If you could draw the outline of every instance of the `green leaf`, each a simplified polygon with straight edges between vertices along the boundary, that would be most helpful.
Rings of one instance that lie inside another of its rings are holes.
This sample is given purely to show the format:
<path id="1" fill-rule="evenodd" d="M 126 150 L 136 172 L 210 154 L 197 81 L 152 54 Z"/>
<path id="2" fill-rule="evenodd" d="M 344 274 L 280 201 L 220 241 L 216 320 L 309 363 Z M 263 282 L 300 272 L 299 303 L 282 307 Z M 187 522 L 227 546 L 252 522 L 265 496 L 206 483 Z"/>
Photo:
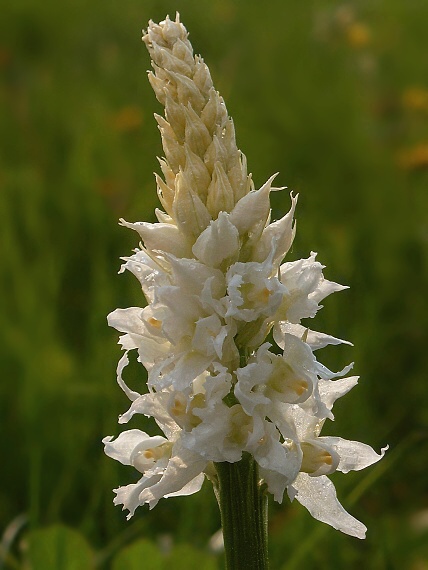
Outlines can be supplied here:
<path id="1" fill-rule="evenodd" d="M 163 570 L 164 566 L 164 559 L 159 550 L 155 545 L 147 540 L 142 539 L 134 542 L 119 552 L 113 560 L 112 570 L 141 570 L 144 568 L 150 568 L 150 570 Z"/>
<path id="2" fill-rule="evenodd" d="M 215 557 L 208 553 L 201 552 L 187 545 L 179 545 L 173 549 L 167 559 L 164 570 L 172 568 L 175 570 L 188 570 L 194 568 L 200 570 L 218 570 L 218 566 Z"/>
<path id="3" fill-rule="evenodd" d="M 35 530 L 29 533 L 28 540 L 29 545 L 28 554 L 31 570 L 92 570 L 94 567 L 93 551 L 83 536 L 76 531 L 61 525 L 54 525 L 47 528 Z"/>

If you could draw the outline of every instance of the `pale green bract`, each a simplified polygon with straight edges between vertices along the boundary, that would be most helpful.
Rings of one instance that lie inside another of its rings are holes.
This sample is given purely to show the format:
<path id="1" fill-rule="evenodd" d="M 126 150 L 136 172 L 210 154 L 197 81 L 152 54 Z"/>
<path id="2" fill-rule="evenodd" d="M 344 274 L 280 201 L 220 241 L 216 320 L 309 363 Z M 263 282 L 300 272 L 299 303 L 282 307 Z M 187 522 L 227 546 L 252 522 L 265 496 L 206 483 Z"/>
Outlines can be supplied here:
<path id="1" fill-rule="evenodd" d="M 125 352 L 116 370 L 119 385 L 133 403 L 118 421 L 126 424 L 136 413 L 154 418 L 164 435 L 151 437 L 138 429 L 123 431 L 116 439 L 105 437 L 105 454 L 140 472 L 140 480 L 116 490 L 115 504 L 122 504 L 132 517 L 137 507 L 146 503 L 153 508 L 162 497 L 193 494 L 201 488 L 204 477 L 216 478 L 213 462 L 238 462 L 245 451 L 253 456 L 268 490 L 279 503 L 285 493 L 301 502 L 315 518 L 359 539 L 365 537 L 365 526 L 342 509 L 328 475 L 336 471 L 360 470 L 383 457 L 365 444 L 319 435 L 325 419 L 333 419 L 332 404 L 357 383 L 357 377 L 345 377 L 351 366 L 335 374 L 317 361 L 313 351 L 327 345 L 347 342 L 329 335 L 309 330 L 300 320 L 314 317 L 325 297 L 345 287 L 326 280 L 313 252 L 308 259 L 282 263 L 296 235 L 293 220 L 297 197 L 291 196 L 291 209 L 282 219 L 271 223 L 269 198 L 274 176 L 256 191 L 246 169 L 246 159 L 236 146 L 233 123 L 201 57 L 195 57 L 185 29 L 178 18 L 150 24 L 143 38 L 150 52 L 154 71 L 148 75 L 157 97 L 165 107 L 165 118 L 156 115 L 166 158 L 159 160 L 164 178 L 157 176 L 158 194 L 165 211 L 156 210 L 158 224 L 120 222 L 138 232 L 143 243 L 122 265 L 139 279 L 148 306 L 114 310 L 108 317 L 109 325 L 123 333 L 119 341 Z M 148 373 L 147 389 L 141 394 L 128 388 L 121 376 L 133 349 Z M 282 354 L 265 340 L 270 331 Z"/>

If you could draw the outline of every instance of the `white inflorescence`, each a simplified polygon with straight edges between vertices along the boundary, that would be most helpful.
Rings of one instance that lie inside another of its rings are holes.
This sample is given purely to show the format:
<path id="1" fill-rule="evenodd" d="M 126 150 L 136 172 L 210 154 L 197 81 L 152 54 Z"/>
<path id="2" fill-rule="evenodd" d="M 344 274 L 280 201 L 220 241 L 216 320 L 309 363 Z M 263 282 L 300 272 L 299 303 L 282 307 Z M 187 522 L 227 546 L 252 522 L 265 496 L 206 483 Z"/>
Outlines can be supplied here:
<path id="1" fill-rule="evenodd" d="M 120 223 L 137 231 L 143 243 L 121 268 L 130 270 L 139 280 L 148 306 L 114 310 L 108 317 L 109 324 L 123 333 L 119 340 L 125 352 L 118 365 L 118 383 L 133 403 L 118 423 L 126 423 L 135 413 L 153 417 L 165 436 L 151 436 L 135 428 L 104 439 L 106 454 L 140 472 L 141 478 L 135 483 L 117 489 L 115 500 L 132 516 L 138 506 L 147 503 L 152 509 L 162 497 L 192 494 L 200 489 L 205 476 L 215 477 L 213 462 L 238 462 L 245 451 L 253 456 L 269 492 L 281 503 L 285 491 L 305 506 L 315 518 L 357 538 L 364 538 L 366 527 L 343 509 L 328 475 L 337 470 L 345 473 L 369 466 L 383 457 L 366 444 L 319 435 L 325 419 L 333 419 L 332 405 L 358 382 L 357 376 L 345 377 L 351 367 L 334 374 L 315 359 L 314 350 L 346 341 L 301 326 L 301 320 L 315 315 L 326 295 L 346 288 L 325 279 L 313 252 L 308 259 L 281 263 L 294 239 L 293 215 L 298 197 L 291 196 L 291 210 L 281 219 L 270 224 L 270 193 L 274 176 L 256 191 L 247 170 L 245 157 L 236 146 L 233 122 L 202 58 L 194 55 L 186 30 L 178 18 L 150 24 L 143 38 L 151 55 L 154 72 L 148 76 L 159 102 L 165 106 L 165 117 L 157 116 L 165 157 L 159 161 L 164 177 L 156 176 L 158 195 L 164 210 L 155 210 L 159 223 Z M 140 394 L 127 387 L 121 374 L 128 361 L 128 351 L 135 349 L 148 374 L 148 392 Z M 282 354 L 265 340 L 270 331 Z"/>

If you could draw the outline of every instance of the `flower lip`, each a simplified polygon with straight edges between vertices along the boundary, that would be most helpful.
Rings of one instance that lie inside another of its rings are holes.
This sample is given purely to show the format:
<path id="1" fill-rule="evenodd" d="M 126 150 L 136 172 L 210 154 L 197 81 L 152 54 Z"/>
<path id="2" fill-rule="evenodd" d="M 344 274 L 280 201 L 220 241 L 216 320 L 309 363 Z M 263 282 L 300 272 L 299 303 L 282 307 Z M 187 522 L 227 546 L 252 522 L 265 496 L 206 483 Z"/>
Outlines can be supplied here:
<path id="1" fill-rule="evenodd" d="M 301 471 L 307 473 L 312 476 L 326 475 L 334 472 L 339 464 L 340 459 L 338 454 L 334 450 L 315 442 L 302 442 L 301 446 L 303 454 L 301 469 Z"/>
<path id="2" fill-rule="evenodd" d="M 149 439 L 138 444 L 131 453 L 130 460 L 131 464 L 139 471 L 143 473 L 155 466 L 156 463 L 163 458 L 169 458 L 172 447 L 172 443 L 160 436 L 149 438 Z"/>

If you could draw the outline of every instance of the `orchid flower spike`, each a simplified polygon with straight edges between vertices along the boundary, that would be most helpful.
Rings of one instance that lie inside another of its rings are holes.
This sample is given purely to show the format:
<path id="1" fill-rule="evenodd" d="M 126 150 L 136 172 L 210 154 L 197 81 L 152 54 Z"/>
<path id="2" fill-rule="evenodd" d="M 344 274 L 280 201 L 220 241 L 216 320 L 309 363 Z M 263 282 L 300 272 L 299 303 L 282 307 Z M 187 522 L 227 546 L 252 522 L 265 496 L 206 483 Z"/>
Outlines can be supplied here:
<path id="1" fill-rule="evenodd" d="M 168 18 L 158 24 L 151 21 L 142 38 L 151 56 L 153 69 L 148 77 L 157 98 L 166 110 L 164 116 L 156 115 L 165 156 L 159 160 L 163 177 L 156 175 L 157 191 L 163 210 L 156 210 L 158 223 L 120 221 L 138 233 L 142 244 L 121 266 L 138 277 L 145 299 L 145 306 L 117 309 L 108 316 L 108 324 L 122 333 L 119 341 L 125 353 L 118 364 L 117 381 L 131 402 L 128 410 L 118 419 L 121 424 L 140 414 L 154 418 L 163 434 L 151 436 L 138 429 L 125 430 L 115 439 L 111 436 L 104 438 L 105 454 L 136 470 L 136 481 L 116 490 L 115 504 L 121 504 L 131 517 L 139 505 L 154 507 L 161 498 L 194 493 L 200 489 L 205 476 L 215 478 L 214 462 L 238 462 L 246 452 L 258 463 L 260 477 L 276 501 L 281 502 L 285 494 L 303 504 L 314 517 L 350 535 L 363 539 L 366 528 L 341 506 L 328 476 L 335 471 L 360 470 L 383 457 L 365 444 L 319 434 L 324 421 L 333 419 L 332 404 L 357 384 L 356 376 L 346 377 L 350 366 L 335 374 L 316 360 L 314 351 L 327 345 L 347 342 L 332 336 L 311 330 L 301 321 L 315 316 L 324 297 L 346 288 L 326 279 L 314 252 L 306 259 L 283 262 L 295 238 L 294 214 L 298 197 L 291 194 L 290 210 L 280 219 L 271 223 L 270 196 L 275 175 L 256 190 L 247 169 L 246 158 L 236 145 L 234 124 L 202 58 L 194 55 L 187 32 L 178 15 L 174 21 Z M 131 350 L 136 352 L 149 377 L 140 393 L 129 389 L 122 377 Z"/>

